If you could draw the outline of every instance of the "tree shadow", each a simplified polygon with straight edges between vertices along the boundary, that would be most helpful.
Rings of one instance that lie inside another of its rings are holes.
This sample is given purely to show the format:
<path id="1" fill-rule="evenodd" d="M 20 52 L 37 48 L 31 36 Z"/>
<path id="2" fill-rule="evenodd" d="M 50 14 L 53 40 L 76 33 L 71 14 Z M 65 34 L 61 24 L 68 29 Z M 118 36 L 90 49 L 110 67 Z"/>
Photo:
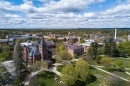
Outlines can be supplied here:
<path id="1" fill-rule="evenodd" d="M 86 82 L 78 80 L 76 80 L 76 82 L 74 86 L 86 86 Z"/>
<path id="2" fill-rule="evenodd" d="M 91 74 L 90 74 L 86 82 L 87 84 L 95 82 L 97 80 L 96 76 L 95 76 Z"/>

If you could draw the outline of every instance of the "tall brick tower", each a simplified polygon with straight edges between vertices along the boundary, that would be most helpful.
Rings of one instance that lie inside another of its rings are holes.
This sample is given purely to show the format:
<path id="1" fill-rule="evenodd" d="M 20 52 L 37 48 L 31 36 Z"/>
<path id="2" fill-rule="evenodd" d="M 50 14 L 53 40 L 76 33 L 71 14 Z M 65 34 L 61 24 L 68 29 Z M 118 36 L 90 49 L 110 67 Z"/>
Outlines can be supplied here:
<path id="1" fill-rule="evenodd" d="M 46 48 L 47 50 L 47 47 L 44 37 L 43 37 L 39 46 L 39 50 L 41 54 L 41 60 L 42 60 L 47 57 L 45 55 L 44 53 Z"/>

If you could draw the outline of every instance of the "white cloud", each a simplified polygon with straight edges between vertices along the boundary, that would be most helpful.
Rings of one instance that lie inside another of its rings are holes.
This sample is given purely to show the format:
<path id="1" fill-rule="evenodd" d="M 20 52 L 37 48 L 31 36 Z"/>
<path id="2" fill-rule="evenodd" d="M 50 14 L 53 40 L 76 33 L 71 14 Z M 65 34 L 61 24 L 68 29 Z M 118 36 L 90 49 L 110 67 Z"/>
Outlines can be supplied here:
<path id="1" fill-rule="evenodd" d="M 125 4 L 121 5 L 118 5 L 117 7 L 109 9 L 101 13 L 106 14 L 112 14 L 120 12 L 129 11 L 130 13 L 130 4 Z"/>
<path id="2" fill-rule="evenodd" d="M 81 14 L 80 12 L 81 12 L 87 7 L 91 4 L 94 3 L 99 3 L 104 1 L 106 0 L 68 0 L 52 1 L 49 2 L 40 7 L 35 7 L 33 4 L 32 0 L 24 0 L 24 3 L 20 5 L 14 5 L 9 2 L 5 1 L 0 1 L 0 13 L 1 11 L 0 18 L 0 25 L 1 29 L 2 27 L 9 28 L 7 27 L 24 28 L 47 28 L 86 28 L 93 27 L 91 28 L 102 27 L 128 27 L 130 22 L 130 4 L 124 4 L 116 6 L 117 7 L 110 8 L 104 11 L 98 12 L 86 12 Z M 16 14 L 16 12 L 20 12 L 24 13 L 22 15 L 18 14 Z M 9 14 L 8 12 L 9 10 Z"/>
<path id="3" fill-rule="evenodd" d="M 95 13 L 93 12 L 89 12 L 91 13 L 86 13 L 82 16 L 85 17 L 94 17 L 95 15 Z"/>
<path id="4" fill-rule="evenodd" d="M 49 2 L 54 0 L 39 0 L 37 1 L 44 2 Z"/>

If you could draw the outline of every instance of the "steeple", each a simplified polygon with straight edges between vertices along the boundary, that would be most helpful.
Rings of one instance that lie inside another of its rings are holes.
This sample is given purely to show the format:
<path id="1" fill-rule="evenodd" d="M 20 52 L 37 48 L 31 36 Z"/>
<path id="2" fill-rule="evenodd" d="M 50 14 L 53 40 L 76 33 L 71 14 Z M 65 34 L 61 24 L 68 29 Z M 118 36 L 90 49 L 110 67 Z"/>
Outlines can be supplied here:
<path id="1" fill-rule="evenodd" d="M 41 60 L 43 60 L 46 56 L 44 54 L 45 49 L 47 49 L 47 46 L 44 38 L 43 36 L 41 42 L 39 46 L 39 50 L 41 54 Z"/>
<path id="2" fill-rule="evenodd" d="M 44 38 L 43 36 L 40 44 L 42 45 L 46 45 L 46 43 Z"/>

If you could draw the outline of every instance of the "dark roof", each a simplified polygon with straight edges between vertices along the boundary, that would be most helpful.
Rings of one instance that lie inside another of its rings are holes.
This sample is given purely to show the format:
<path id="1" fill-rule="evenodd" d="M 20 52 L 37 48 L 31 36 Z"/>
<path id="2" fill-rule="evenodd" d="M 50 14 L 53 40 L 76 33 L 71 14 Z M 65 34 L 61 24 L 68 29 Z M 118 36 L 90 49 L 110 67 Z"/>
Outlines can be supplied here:
<path id="1" fill-rule="evenodd" d="M 79 45 L 75 45 L 67 44 L 64 46 L 68 49 L 70 49 L 74 50 L 83 48 L 83 47 Z"/>
<path id="2" fill-rule="evenodd" d="M 44 38 L 43 36 L 40 44 L 42 45 L 46 45 L 46 43 Z"/>
<path id="3" fill-rule="evenodd" d="M 52 41 L 46 41 L 46 45 L 54 45 L 54 42 Z"/>
<path id="4" fill-rule="evenodd" d="M 40 55 L 39 49 L 35 46 L 29 46 L 28 50 L 29 52 L 29 56 L 35 56 Z"/>

